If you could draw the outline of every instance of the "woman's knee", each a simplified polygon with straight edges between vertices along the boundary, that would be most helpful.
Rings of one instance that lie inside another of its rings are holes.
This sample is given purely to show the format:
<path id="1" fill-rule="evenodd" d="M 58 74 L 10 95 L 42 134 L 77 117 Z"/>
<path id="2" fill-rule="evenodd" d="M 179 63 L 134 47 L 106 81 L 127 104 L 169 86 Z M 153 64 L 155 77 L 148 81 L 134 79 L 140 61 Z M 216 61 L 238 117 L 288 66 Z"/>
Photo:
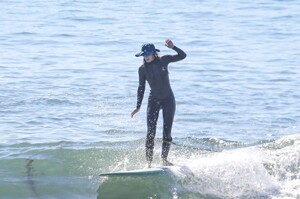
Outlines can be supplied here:
<path id="1" fill-rule="evenodd" d="M 147 135 L 147 140 L 154 140 L 155 136 L 155 133 L 153 132 L 149 133 Z"/>
<path id="2" fill-rule="evenodd" d="M 172 142 L 172 136 L 170 135 L 166 135 L 164 136 L 163 137 L 163 141 L 166 142 Z"/>
<path id="3" fill-rule="evenodd" d="M 147 149 L 153 149 L 154 147 L 154 139 L 149 139 L 147 138 L 145 146 Z"/>

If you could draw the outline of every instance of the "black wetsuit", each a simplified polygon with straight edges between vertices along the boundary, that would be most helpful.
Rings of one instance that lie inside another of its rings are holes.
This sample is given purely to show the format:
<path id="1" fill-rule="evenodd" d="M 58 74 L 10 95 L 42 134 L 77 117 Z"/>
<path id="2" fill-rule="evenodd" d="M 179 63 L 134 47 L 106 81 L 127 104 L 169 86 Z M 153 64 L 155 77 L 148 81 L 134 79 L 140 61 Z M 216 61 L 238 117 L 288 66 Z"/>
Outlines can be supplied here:
<path id="1" fill-rule="evenodd" d="M 176 104 L 175 103 L 175 99 L 170 85 L 168 71 L 168 64 L 172 62 L 176 62 L 181 60 L 185 58 L 186 54 L 182 50 L 175 46 L 174 46 L 173 50 L 177 51 L 177 55 L 165 55 L 161 57 L 156 57 L 152 62 L 148 63 L 144 63 L 139 69 L 139 82 L 137 102 L 137 108 L 140 108 L 143 98 L 145 89 L 145 85 L 146 79 L 149 84 L 151 89 L 148 101 L 147 116 L 147 127 L 146 152 L 147 161 L 151 162 L 153 157 L 154 141 L 156 130 L 157 121 L 159 114 L 159 110 L 162 109 L 163 111 L 163 142 L 161 158 L 167 158 L 169 152 L 170 146 L 171 140 L 172 142 L 171 132 L 175 111 Z"/>

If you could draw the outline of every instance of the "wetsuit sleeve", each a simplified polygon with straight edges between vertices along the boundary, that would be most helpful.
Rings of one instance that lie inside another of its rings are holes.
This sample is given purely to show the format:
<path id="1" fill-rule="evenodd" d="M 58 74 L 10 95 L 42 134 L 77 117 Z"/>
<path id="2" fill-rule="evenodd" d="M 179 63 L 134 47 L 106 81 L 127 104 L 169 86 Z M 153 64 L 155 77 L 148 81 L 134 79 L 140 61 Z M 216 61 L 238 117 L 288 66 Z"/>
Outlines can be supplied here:
<path id="1" fill-rule="evenodd" d="M 175 46 L 174 45 L 173 50 L 174 50 L 178 53 L 175 55 L 166 55 L 162 57 L 162 61 L 167 65 L 172 62 L 176 62 L 182 60 L 187 56 L 185 52 L 179 48 Z"/>
<path id="2" fill-rule="evenodd" d="M 140 109 L 144 95 L 145 88 L 145 84 L 146 80 L 145 75 L 143 71 L 143 69 L 141 66 L 139 69 L 139 84 L 137 92 L 137 104 L 136 108 Z"/>

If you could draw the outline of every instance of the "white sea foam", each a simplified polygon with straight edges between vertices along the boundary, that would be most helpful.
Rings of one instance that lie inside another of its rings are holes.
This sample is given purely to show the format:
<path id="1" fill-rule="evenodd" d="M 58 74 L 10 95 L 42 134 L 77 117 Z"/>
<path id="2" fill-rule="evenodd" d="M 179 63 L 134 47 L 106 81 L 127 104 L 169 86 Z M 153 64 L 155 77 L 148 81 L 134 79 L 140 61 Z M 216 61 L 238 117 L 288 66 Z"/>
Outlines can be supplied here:
<path id="1" fill-rule="evenodd" d="M 184 191 L 189 192 L 198 193 L 205 196 L 214 196 L 220 198 L 273 198 L 298 197 L 300 191 L 299 182 L 300 154 L 299 135 L 294 135 L 285 137 L 268 144 L 271 148 L 265 149 L 266 146 L 255 146 L 239 149 L 225 150 L 225 151 L 192 156 L 188 158 L 182 157 L 178 159 L 178 164 L 183 165 L 182 167 L 173 169 L 174 174 L 178 177 L 178 183 L 184 186 Z M 284 145 L 282 143 L 290 143 Z"/>

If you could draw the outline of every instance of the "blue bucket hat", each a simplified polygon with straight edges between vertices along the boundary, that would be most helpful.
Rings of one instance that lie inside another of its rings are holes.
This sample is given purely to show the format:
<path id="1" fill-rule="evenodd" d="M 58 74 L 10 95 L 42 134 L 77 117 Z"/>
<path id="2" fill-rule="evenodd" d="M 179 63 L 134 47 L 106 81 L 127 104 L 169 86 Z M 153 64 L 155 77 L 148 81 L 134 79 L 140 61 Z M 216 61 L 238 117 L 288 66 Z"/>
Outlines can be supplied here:
<path id="1" fill-rule="evenodd" d="M 147 44 L 143 44 L 141 48 L 141 52 L 134 55 L 137 57 L 143 56 L 147 56 L 151 54 L 155 54 L 156 52 L 160 52 L 160 50 L 155 48 L 154 44 L 150 43 L 145 43 Z"/>

